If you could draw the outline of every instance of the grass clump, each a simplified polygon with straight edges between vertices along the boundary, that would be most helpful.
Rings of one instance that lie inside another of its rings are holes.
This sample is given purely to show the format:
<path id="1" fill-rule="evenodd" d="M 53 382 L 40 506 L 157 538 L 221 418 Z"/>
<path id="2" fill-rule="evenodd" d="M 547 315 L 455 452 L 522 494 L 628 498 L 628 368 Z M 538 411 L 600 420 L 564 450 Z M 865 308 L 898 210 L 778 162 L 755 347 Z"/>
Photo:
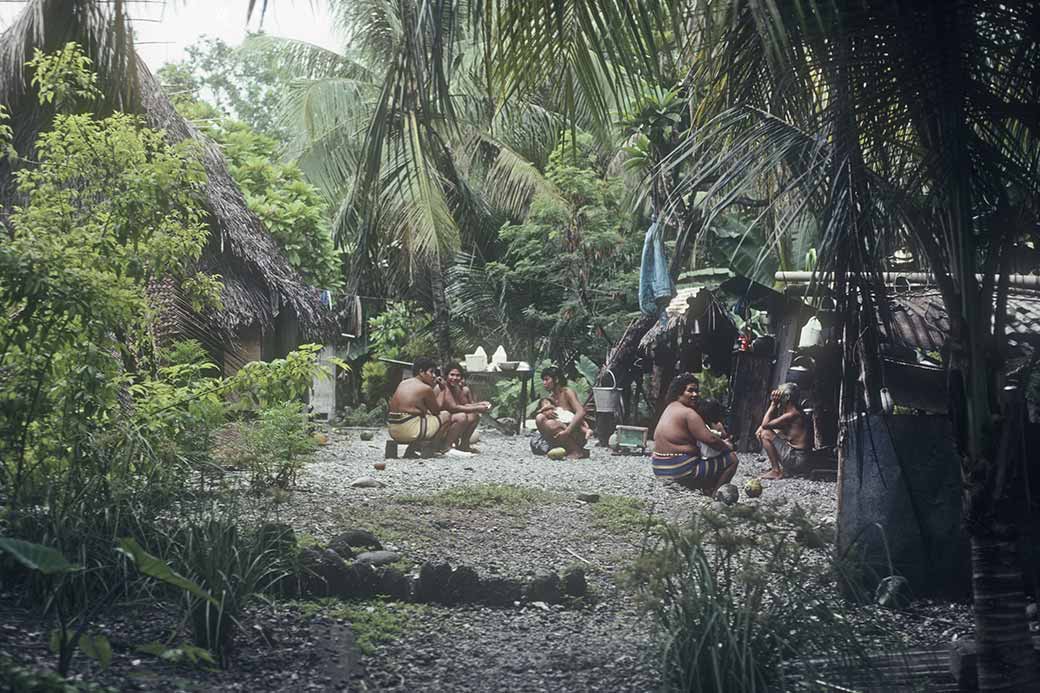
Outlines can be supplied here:
<path id="1" fill-rule="evenodd" d="M 770 506 L 742 504 L 718 511 L 705 510 L 686 527 L 665 526 L 656 545 L 642 555 L 629 577 L 657 626 L 668 688 L 681 691 L 757 691 L 797 689 L 797 681 L 812 682 L 826 670 L 826 679 L 840 681 L 851 675 L 860 682 L 873 676 L 858 634 L 842 614 L 849 611 L 835 587 L 842 574 L 833 561 L 826 531 L 797 506 L 786 513 Z"/>
<path id="2" fill-rule="evenodd" d="M 293 604 L 306 619 L 319 614 L 332 618 L 349 622 L 359 650 L 365 655 L 373 655 L 381 644 L 395 641 L 407 632 L 411 619 L 426 612 L 429 608 L 424 605 L 375 599 L 363 601 L 352 601 L 346 602 L 333 598 L 324 598 L 319 600 L 295 602 Z"/>
<path id="3" fill-rule="evenodd" d="M 593 524 L 598 527 L 618 533 L 639 532 L 645 530 L 649 527 L 660 524 L 659 520 L 652 517 L 643 501 L 638 499 L 628 497 L 607 495 L 602 497 L 599 502 L 589 505 L 593 518 Z"/>
<path id="4" fill-rule="evenodd" d="M 490 483 L 452 487 L 429 496 L 407 496 L 400 499 L 401 503 L 413 503 L 432 504 L 445 507 L 467 509 L 489 508 L 514 509 L 532 505 L 550 503 L 558 499 L 556 494 L 540 489 L 509 484 Z"/>

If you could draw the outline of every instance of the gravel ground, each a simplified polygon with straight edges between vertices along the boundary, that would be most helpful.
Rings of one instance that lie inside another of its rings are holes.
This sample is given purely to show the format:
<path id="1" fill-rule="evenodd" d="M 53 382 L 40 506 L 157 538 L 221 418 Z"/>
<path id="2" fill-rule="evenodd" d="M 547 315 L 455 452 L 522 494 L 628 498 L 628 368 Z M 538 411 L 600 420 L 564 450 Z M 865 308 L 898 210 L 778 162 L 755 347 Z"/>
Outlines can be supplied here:
<path id="1" fill-rule="evenodd" d="M 374 430 L 374 440 L 365 442 L 357 429 L 331 431 L 328 441 L 300 473 L 297 492 L 277 507 L 275 519 L 292 524 L 302 542 L 323 544 L 347 529 L 369 529 L 403 558 L 399 566 L 414 572 L 424 560 L 472 567 L 482 575 L 524 579 L 548 569 L 559 573 L 576 564 L 585 569 L 592 598 L 573 606 L 523 605 L 502 609 L 432 606 L 410 610 L 400 631 L 360 659 L 351 651 L 348 619 L 327 609 L 315 615 L 297 602 L 252 608 L 232 668 L 211 674 L 141 660 L 131 645 L 154 638 L 169 615 L 114 618 L 117 647 L 112 669 L 98 679 L 121 690 L 154 690 L 157 680 L 168 690 L 303 691 L 307 690 L 486 691 L 648 691 L 662 687 L 651 624 L 637 607 L 633 593 L 624 588 L 624 572 L 645 546 L 645 521 L 652 517 L 681 522 L 712 502 L 685 489 L 666 486 L 653 478 L 648 456 L 617 456 L 602 448 L 592 448 L 590 459 L 555 461 L 530 455 L 527 436 L 511 437 L 484 430 L 478 457 L 385 461 L 385 471 L 372 466 L 383 461 L 385 431 Z M 860 610 L 856 618 L 897 628 L 914 646 L 931 646 L 970 631 L 966 607 L 923 602 L 900 614 L 873 608 Z M 810 508 L 819 521 L 836 519 L 835 483 L 794 479 L 763 482 L 765 499 L 782 499 Z M 42 663 L 47 657 L 44 630 L 38 627 L 31 638 L 19 640 L 15 634 L 33 626 L 30 615 L 0 608 L 0 622 L 15 616 L 25 625 L 0 629 L 0 651 Z M 524 488 L 522 496 L 484 505 L 438 499 L 438 492 L 490 484 Z M 735 482 L 739 486 L 769 469 L 763 455 L 743 455 Z M 366 475 L 384 484 L 382 488 L 355 488 L 351 483 Z M 599 503 L 582 503 L 577 494 L 599 494 Z"/>

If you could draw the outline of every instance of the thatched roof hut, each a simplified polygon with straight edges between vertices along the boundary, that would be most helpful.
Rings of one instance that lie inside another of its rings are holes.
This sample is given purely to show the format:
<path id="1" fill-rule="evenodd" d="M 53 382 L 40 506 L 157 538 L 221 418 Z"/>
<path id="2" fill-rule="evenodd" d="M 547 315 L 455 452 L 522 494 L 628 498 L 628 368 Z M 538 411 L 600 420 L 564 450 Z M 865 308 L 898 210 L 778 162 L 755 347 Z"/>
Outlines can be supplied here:
<path id="1" fill-rule="evenodd" d="M 38 134 L 49 126 L 53 113 L 40 106 L 31 90 L 25 65 L 37 47 L 44 52 L 53 51 L 74 40 L 93 62 L 103 94 L 102 111 L 120 111 L 139 114 L 148 126 L 165 131 L 171 143 L 191 139 L 198 142 L 207 177 L 203 203 L 209 214 L 211 235 L 199 263 L 200 270 L 222 276 L 224 309 L 210 316 L 188 315 L 190 309 L 183 300 L 167 300 L 164 307 L 183 323 L 174 329 L 194 326 L 193 336 L 218 335 L 225 346 L 234 344 L 235 336 L 244 328 L 259 328 L 262 334 L 270 332 L 287 309 L 294 313 L 304 337 L 320 338 L 328 321 L 322 310 L 319 291 L 306 285 L 257 216 L 248 209 L 244 196 L 232 178 L 218 146 L 178 114 L 151 72 L 129 47 L 126 18 L 111 12 L 110 5 L 83 0 L 31 0 L 17 20 L 0 36 L 0 101 L 10 112 L 16 148 L 24 154 L 30 152 Z M 11 167 L 7 161 L 0 162 L 0 200 L 6 210 L 16 198 Z"/>

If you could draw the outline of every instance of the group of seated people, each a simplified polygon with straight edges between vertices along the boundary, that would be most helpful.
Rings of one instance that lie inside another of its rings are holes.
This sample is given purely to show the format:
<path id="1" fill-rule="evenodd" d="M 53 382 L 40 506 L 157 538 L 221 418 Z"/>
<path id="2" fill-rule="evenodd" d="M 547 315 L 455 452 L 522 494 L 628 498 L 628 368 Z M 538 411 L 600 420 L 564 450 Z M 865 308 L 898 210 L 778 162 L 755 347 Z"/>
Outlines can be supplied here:
<path id="1" fill-rule="evenodd" d="M 480 452 L 472 445 L 472 438 L 479 422 L 480 415 L 489 411 L 492 405 L 488 401 L 474 402 L 471 390 L 465 383 L 465 372 L 458 363 L 450 363 L 440 370 L 431 358 L 418 358 L 413 365 L 411 378 L 403 379 L 390 399 L 387 420 L 389 436 L 396 442 L 407 444 L 404 457 L 417 457 L 423 454 L 468 457 Z"/>
<path id="2" fill-rule="evenodd" d="M 389 403 L 388 433 L 395 442 L 408 444 L 404 457 L 443 454 L 470 457 L 478 452 L 471 442 L 481 415 L 492 409 L 489 401 L 476 402 L 466 382 L 464 369 L 457 363 L 448 363 L 441 371 L 431 358 L 418 358 L 413 365 L 413 377 L 401 381 Z M 715 400 L 699 398 L 699 380 L 691 373 L 681 373 L 669 384 L 668 403 L 656 425 L 652 466 L 655 475 L 710 496 L 734 477 L 738 464 L 732 437 L 725 431 L 723 408 Z M 780 479 L 786 474 L 800 474 L 808 471 L 810 447 L 808 418 L 799 406 L 797 385 L 787 383 L 771 393 L 770 402 L 756 434 L 772 466 L 762 479 Z M 550 447 L 563 447 L 568 458 L 587 457 L 586 443 L 592 432 L 586 420 L 586 410 L 557 367 L 544 368 L 540 376 L 547 395 L 539 401 L 535 421 L 537 430 Z"/>
<path id="3" fill-rule="evenodd" d="M 699 398 L 699 380 L 691 373 L 682 373 L 670 385 L 667 405 L 659 420 L 655 432 L 652 466 L 655 475 L 713 497 L 720 487 L 731 481 L 737 470 L 738 462 L 732 438 L 728 435 L 722 422 L 724 411 L 717 401 Z M 756 434 L 770 462 L 771 468 L 762 479 L 780 479 L 786 474 L 801 474 L 808 471 L 811 446 L 807 416 L 799 406 L 797 385 L 787 383 L 771 393 L 769 404 Z"/>

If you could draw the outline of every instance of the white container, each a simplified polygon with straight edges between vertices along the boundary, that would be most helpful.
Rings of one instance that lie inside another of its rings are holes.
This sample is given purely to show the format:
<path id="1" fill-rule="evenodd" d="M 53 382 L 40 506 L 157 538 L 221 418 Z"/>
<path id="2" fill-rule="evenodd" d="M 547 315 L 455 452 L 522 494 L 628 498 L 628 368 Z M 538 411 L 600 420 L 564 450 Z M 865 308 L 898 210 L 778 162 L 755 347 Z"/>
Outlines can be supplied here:
<path id="1" fill-rule="evenodd" d="M 465 355 L 465 366 L 467 371 L 472 372 L 482 372 L 487 370 L 487 358 L 482 349 L 478 349 L 477 353 Z"/>
<path id="2" fill-rule="evenodd" d="M 803 348 L 815 346 L 819 344 L 822 334 L 822 325 L 816 317 L 811 317 L 800 332 L 798 348 Z"/>
<path id="3" fill-rule="evenodd" d="M 492 356 L 491 359 L 492 370 L 497 370 L 497 366 L 501 363 L 508 360 L 506 353 L 503 346 L 499 345 Z"/>

